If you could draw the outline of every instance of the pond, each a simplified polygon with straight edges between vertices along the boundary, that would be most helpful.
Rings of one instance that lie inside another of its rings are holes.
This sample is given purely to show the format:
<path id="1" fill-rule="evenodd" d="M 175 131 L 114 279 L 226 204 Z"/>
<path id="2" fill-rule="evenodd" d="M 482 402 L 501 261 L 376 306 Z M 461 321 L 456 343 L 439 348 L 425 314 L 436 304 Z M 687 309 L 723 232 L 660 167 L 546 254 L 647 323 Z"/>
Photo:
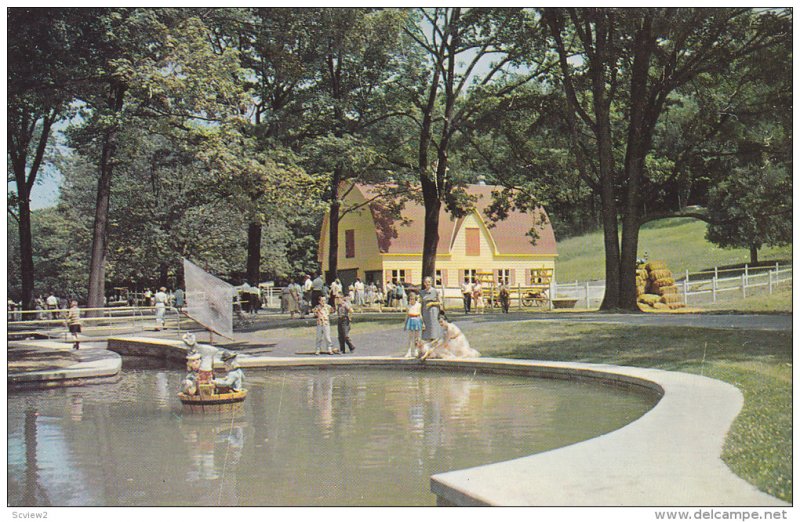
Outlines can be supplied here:
<path id="1" fill-rule="evenodd" d="M 8 396 L 8 504 L 12 506 L 141 506 L 232 505 L 263 506 L 385 506 L 436 505 L 428 483 L 431 474 L 511 459 L 585 440 L 616 429 L 640 417 L 657 402 L 654 396 L 599 384 L 504 375 L 353 367 L 345 369 L 246 369 L 247 399 L 240 407 L 213 414 L 191 413 L 175 397 L 184 372 L 166 369 L 124 369 L 118 383 L 12 393 Z"/>

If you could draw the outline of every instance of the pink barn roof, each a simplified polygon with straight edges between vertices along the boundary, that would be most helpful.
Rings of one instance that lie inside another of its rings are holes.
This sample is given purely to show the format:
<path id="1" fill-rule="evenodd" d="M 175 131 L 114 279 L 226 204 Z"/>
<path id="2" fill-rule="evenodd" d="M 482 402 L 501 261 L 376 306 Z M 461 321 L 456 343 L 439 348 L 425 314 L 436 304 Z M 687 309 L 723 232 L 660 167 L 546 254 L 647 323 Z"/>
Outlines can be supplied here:
<path id="1" fill-rule="evenodd" d="M 478 197 L 475 208 L 488 227 L 499 254 L 530 255 L 556 255 L 557 251 L 555 238 L 552 227 L 543 208 L 538 209 L 545 217 L 545 223 L 536 225 L 538 236 L 535 245 L 531 243 L 531 238 L 527 234 L 534 225 L 534 214 L 521 212 L 516 210 L 510 211 L 506 219 L 495 222 L 489 220 L 485 211 L 492 201 L 492 190 L 502 190 L 502 187 L 486 185 L 467 185 L 465 190 L 471 195 Z M 424 227 L 424 205 L 415 201 L 407 201 L 401 215 L 409 224 L 394 220 L 390 223 L 378 223 L 383 219 L 378 208 L 379 204 L 371 204 L 370 208 L 377 225 L 379 248 L 382 253 L 397 254 L 420 254 L 423 249 Z M 442 254 L 450 252 L 455 236 L 464 219 L 456 219 L 447 214 L 443 206 L 440 212 L 438 253 Z M 372 186 L 357 184 L 356 187 L 368 201 L 376 195 Z"/>

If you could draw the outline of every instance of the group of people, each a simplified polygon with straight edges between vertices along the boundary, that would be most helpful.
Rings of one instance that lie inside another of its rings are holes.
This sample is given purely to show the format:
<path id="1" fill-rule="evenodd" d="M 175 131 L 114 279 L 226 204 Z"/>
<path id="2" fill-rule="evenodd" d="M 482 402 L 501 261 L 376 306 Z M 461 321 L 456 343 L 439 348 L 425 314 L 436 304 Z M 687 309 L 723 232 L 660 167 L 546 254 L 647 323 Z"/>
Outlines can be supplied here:
<path id="1" fill-rule="evenodd" d="M 35 319 L 42 320 L 64 318 L 64 311 L 69 307 L 70 301 L 65 297 L 58 297 L 52 292 L 46 297 L 40 295 L 34 299 L 34 310 L 36 310 Z M 7 303 L 8 321 L 22 320 L 23 315 L 19 312 L 23 310 L 23 303 L 15 301 L 9 297 Z M 25 315 L 25 319 L 31 319 L 31 315 Z"/>
<path id="2" fill-rule="evenodd" d="M 483 297 L 483 287 L 480 280 L 467 278 L 461 285 L 461 292 L 463 296 L 464 312 L 468 314 L 472 311 L 473 302 L 476 311 L 479 313 L 483 313 L 485 308 L 485 303 Z"/>
<path id="3" fill-rule="evenodd" d="M 473 302 L 478 313 L 484 313 L 485 307 L 485 301 L 483 295 L 483 286 L 479 279 L 468 278 L 461 284 L 461 291 L 463 298 L 464 313 L 469 314 L 472 310 Z M 498 297 L 503 313 L 508 313 L 510 304 L 510 292 L 507 286 L 502 282 L 498 287 Z"/>
<path id="4" fill-rule="evenodd" d="M 212 389 L 219 393 L 225 393 L 231 391 L 242 391 L 244 382 L 244 374 L 236 359 L 238 354 L 225 350 L 221 353 L 221 357 L 226 373 L 225 377 L 217 378 L 213 366 L 215 357 L 219 350 L 211 345 L 197 343 L 195 336 L 191 333 L 185 333 L 182 338 L 183 342 L 187 345 L 187 374 L 181 383 L 181 392 L 187 395 L 200 395 L 203 385 L 210 385 Z"/>
<path id="5" fill-rule="evenodd" d="M 154 294 L 148 287 L 143 293 L 143 306 L 153 306 L 155 309 L 155 330 L 159 331 L 165 328 L 166 322 L 166 312 L 168 307 L 175 308 L 180 312 L 186 306 L 185 292 L 179 288 L 173 292 L 162 285 Z M 134 298 L 130 294 L 128 303 L 135 302 Z"/>
<path id="6" fill-rule="evenodd" d="M 395 306 L 407 307 L 407 293 L 402 284 L 396 284 L 390 280 L 382 290 L 375 282 L 367 283 L 358 278 L 346 288 L 338 277 L 330 285 L 326 284 L 321 273 L 303 275 L 303 283 L 291 282 L 281 290 L 281 313 L 289 313 L 292 318 L 298 317 L 303 318 L 310 314 L 314 316 L 320 297 L 324 297 L 326 303 L 334 310 L 347 298 L 351 307 L 370 307 L 379 304 L 383 304 L 388 307 Z"/>
<path id="7" fill-rule="evenodd" d="M 350 337 L 350 333 L 353 310 L 350 295 L 345 295 L 337 301 L 336 309 L 327 303 L 325 295 L 318 297 L 317 305 L 312 312 L 316 319 L 317 335 L 316 333 L 315 355 L 319 355 L 324 348 L 330 355 L 346 353 L 346 349 L 349 348 L 351 353 L 356 350 Z M 337 325 L 338 341 L 339 346 L 338 350 L 334 350 L 330 329 L 330 316 L 335 310 L 338 317 Z"/>
<path id="8" fill-rule="evenodd" d="M 448 320 L 442 309 L 441 297 L 438 290 L 433 286 L 431 277 L 426 277 L 418 294 L 409 291 L 406 317 L 403 328 L 407 333 L 407 351 L 404 357 L 421 359 L 436 358 L 477 357 L 481 354 L 472 348 L 460 329 Z M 319 355 L 325 350 L 330 355 L 347 353 L 347 348 L 352 353 L 356 349 L 350 336 L 353 308 L 350 295 L 344 295 L 336 301 L 336 307 L 330 306 L 325 295 L 320 295 L 312 312 L 316 320 L 316 332 L 315 355 Z M 338 349 L 335 349 L 331 334 L 331 316 L 335 312 L 337 316 Z"/>
<path id="9" fill-rule="evenodd" d="M 444 359 L 470 357 L 479 357 L 480 353 L 471 347 L 467 339 L 456 325 L 450 322 L 443 311 L 438 290 L 432 286 L 432 280 L 429 276 L 423 279 L 423 286 L 420 290 L 419 302 L 415 293 L 409 293 L 407 314 L 404 327 L 408 337 L 405 358 L 417 358 L 424 360 L 431 358 L 439 358 Z"/>
<path id="10" fill-rule="evenodd" d="M 185 294 L 183 290 L 178 287 L 174 292 L 163 286 L 153 292 L 150 288 L 146 288 L 142 294 L 142 306 L 158 306 L 160 302 L 167 306 L 171 306 L 181 310 L 185 305 Z M 134 305 L 136 300 L 133 294 L 129 294 L 129 304 Z"/>

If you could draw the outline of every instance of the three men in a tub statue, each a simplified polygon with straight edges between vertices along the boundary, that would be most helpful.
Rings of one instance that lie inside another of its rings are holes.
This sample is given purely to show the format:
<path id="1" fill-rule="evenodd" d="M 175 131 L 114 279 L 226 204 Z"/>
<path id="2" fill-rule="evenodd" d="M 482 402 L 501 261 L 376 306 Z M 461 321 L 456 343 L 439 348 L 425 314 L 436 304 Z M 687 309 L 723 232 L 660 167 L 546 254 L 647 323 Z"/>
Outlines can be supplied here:
<path id="1" fill-rule="evenodd" d="M 244 375 L 236 359 L 238 354 L 224 350 L 221 357 L 226 373 L 224 378 L 216 379 L 213 369 L 214 358 L 219 351 L 215 346 L 197 343 L 194 334 L 188 333 L 181 337 L 188 348 L 187 355 L 187 374 L 182 382 L 181 389 L 182 393 L 187 396 L 200 395 L 210 395 L 224 393 L 239 392 L 243 390 Z"/>

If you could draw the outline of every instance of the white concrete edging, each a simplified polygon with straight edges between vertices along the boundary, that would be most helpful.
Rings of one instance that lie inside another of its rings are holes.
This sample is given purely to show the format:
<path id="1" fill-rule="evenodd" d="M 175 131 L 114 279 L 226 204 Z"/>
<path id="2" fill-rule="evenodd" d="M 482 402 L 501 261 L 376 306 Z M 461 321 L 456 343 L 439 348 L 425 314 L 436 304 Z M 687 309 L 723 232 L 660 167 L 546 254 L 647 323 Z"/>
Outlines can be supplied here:
<path id="1" fill-rule="evenodd" d="M 788 504 L 759 490 L 734 474 L 720 458 L 726 434 L 744 402 L 741 392 L 732 385 L 702 376 L 676 372 L 607 365 L 482 359 L 488 366 L 509 365 L 519 370 L 526 368 L 535 376 L 557 369 L 578 375 L 593 373 L 601 380 L 636 380 L 658 386 L 663 390 L 663 396 L 656 406 L 636 421 L 610 433 L 565 447 L 518 459 L 435 475 L 431 479 L 431 488 L 441 504 L 456 505 L 554 506 L 775 506 Z"/>

